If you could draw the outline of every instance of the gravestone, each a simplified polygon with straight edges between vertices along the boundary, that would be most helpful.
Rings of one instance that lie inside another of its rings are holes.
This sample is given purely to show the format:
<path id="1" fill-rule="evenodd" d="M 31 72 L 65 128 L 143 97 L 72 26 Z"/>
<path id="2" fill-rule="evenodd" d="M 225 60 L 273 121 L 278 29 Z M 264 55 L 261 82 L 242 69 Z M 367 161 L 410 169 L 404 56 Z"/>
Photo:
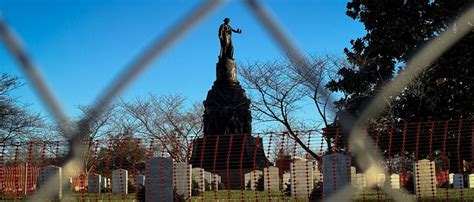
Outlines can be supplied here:
<path id="1" fill-rule="evenodd" d="M 385 174 L 381 173 L 365 173 L 366 185 L 372 187 L 381 187 L 382 184 L 382 187 L 385 180 Z M 383 174 L 383 178 L 382 176 Z"/>
<path id="2" fill-rule="evenodd" d="M 264 172 L 263 176 L 264 182 L 264 189 L 265 191 L 276 192 L 280 190 L 279 187 L 280 187 L 279 184 L 280 179 L 279 174 L 279 169 L 280 168 L 271 166 L 269 167 L 264 168 Z"/>
<path id="3" fill-rule="evenodd" d="M 454 182 L 454 173 L 449 173 L 448 177 L 449 175 L 449 183 L 451 186 Z"/>
<path id="4" fill-rule="evenodd" d="M 337 153 L 323 156 L 323 177 L 324 175 L 323 192 L 324 198 L 330 197 L 333 193 L 337 193 L 338 190 L 346 186 L 350 181 L 350 173 L 349 169 L 347 165 L 351 165 L 350 159 L 345 155 Z"/>
<path id="5" fill-rule="evenodd" d="M 37 179 L 37 186 L 40 190 L 38 193 L 40 197 L 44 198 L 48 198 L 51 200 L 56 201 L 60 201 L 62 197 L 62 168 L 57 166 L 52 165 L 48 165 L 50 166 L 43 167 L 40 172 L 40 174 Z M 49 189 L 53 190 L 51 195 L 48 196 L 44 195 L 44 191 L 41 191 L 41 189 Z"/>
<path id="6" fill-rule="evenodd" d="M 145 193 L 146 197 L 146 201 L 150 202 L 161 201 L 173 201 L 173 160 L 170 158 L 157 157 L 152 159 L 148 162 L 149 170 L 150 170 L 148 174 L 145 179 L 146 189 Z"/>
<path id="7" fill-rule="evenodd" d="M 379 188 L 384 186 L 386 179 L 385 174 L 378 174 L 377 177 L 377 187 L 379 187 Z"/>
<path id="8" fill-rule="evenodd" d="M 108 188 L 110 184 L 109 185 L 110 178 L 104 177 L 102 177 L 101 182 L 102 187 L 104 188 Z"/>
<path id="9" fill-rule="evenodd" d="M 128 171 L 124 169 L 118 169 L 112 171 L 112 193 L 115 193 L 128 194 Z"/>
<path id="10" fill-rule="evenodd" d="M 319 164 L 318 162 L 314 162 L 313 171 L 313 179 L 314 183 L 318 183 L 318 182 L 322 181 L 323 175 L 322 177 L 322 173 L 320 169 L 322 169 Z"/>
<path id="11" fill-rule="evenodd" d="M 426 159 L 424 159 L 416 162 L 414 166 L 414 182 L 415 192 L 418 197 L 428 197 L 435 196 L 436 194 L 436 174 L 431 172 L 435 172 L 435 163 L 434 161 L 430 161 Z"/>
<path id="12" fill-rule="evenodd" d="M 294 159 L 290 164 L 290 172 L 291 196 L 298 198 L 308 198 L 312 191 L 314 186 L 313 181 L 313 163 L 305 159 Z"/>
<path id="13" fill-rule="evenodd" d="M 192 171 L 192 179 L 196 182 L 198 183 L 199 189 L 198 189 L 200 193 L 206 192 L 205 191 L 205 178 L 204 174 L 205 170 L 201 168 L 193 168 Z"/>
<path id="14" fill-rule="evenodd" d="M 468 177 L 468 188 L 474 188 L 474 174 L 469 174 Z"/>
<path id="15" fill-rule="evenodd" d="M 392 174 L 390 177 L 390 185 L 392 189 L 400 189 L 400 175 L 396 174 Z"/>
<path id="16" fill-rule="evenodd" d="M 321 182 L 323 177 L 321 171 L 316 168 L 313 172 L 313 179 L 314 183 L 316 183 Z"/>
<path id="17" fill-rule="evenodd" d="M 357 173 L 356 176 L 356 183 L 355 187 L 358 189 L 362 189 L 366 188 L 367 184 L 366 183 L 365 174 L 361 173 Z"/>
<path id="18" fill-rule="evenodd" d="M 250 172 L 249 172 L 244 175 L 245 185 L 246 183 L 246 189 L 250 188 L 250 190 L 255 190 L 256 188 L 257 182 L 260 177 L 263 173 L 263 172 L 259 170 L 255 170 Z"/>
<path id="19" fill-rule="evenodd" d="M 356 173 L 357 175 L 356 171 L 356 168 L 353 166 L 351 166 L 351 185 L 354 187 L 356 187 Z"/>
<path id="20" fill-rule="evenodd" d="M 145 186 L 145 176 L 140 174 L 139 174 L 135 176 L 135 181 L 137 182 L 135 182 L 138 187 L 138 185 Z"/>
<path id="21" fill-rule="evenodd" d="M 101 175 L 97 174 L 91 174 L 93 175 L 88 175 L 88 193 L 100 193 L 101 187 Z"/>
<path id="22" fill-rule="evenodd" d="M 456 189 L 462 189 L 464 186 L 464 181 L 463 181 L 464 179 L 462 174 L 454 174 L 453 177 L 453 188 Z"/>
<path id="23" fill-rule="evenodd" d="M 185 198 L 189 198 L 191 195 L 191 188 L 192 182 L 191 184 L 192 174 L 192 166 L 189 164 L 182 162 L 178 162 L 174 164 L 175 172 L 175 178 L 174 185 L 176 188 L 177 194 L 180 195 L 184 196 Z"/>
<path id="24" fill-rule="evenodd" d="M 204 180 L 209 183 L 209 187 L 206 188 L 215 191 L 219 190 L 218 189 L 218 184 L 222 182 L 221 180 L 221 176 L 217 174 L 213 174 L 213 173 L 206 171 L 204 171 Z"/>
<path id="25" fill-rule="evenodd" d="M 219 189 L 219 184 L 222 183 L 222 179 L 220 175 L 216 174 L 211 174 L 212 179 L 211 182 L 212 180 L 211 186 L 213 186 L 212 189 L 216 191 Z"/>
<path id="26" fill-rule="evenodd" d="M 221 176 L 218 175 L 218 174 L 205 171 L 204 172 L 204 179 L 208 184 L 209 182 L 209 187 L 206 188 L 212 190 L 214 191 L 217 191 L 219 187 L 219 183 L 221 182 Z"/>

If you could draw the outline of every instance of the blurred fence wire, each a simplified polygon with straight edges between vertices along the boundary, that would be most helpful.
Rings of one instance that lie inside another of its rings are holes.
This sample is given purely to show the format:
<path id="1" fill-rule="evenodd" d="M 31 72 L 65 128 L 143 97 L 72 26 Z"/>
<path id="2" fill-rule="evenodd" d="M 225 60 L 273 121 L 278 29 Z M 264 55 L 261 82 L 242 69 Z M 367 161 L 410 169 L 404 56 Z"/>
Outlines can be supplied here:
<path id="1" fill-rule="evenodd" d="M 55 97 L 53 92 L 48 86 L 38 67 L 28 53 L 26 47 L 21 44 L 20 37 L 14 34 L 13 29 L 6 23 L 5 19 L 0 18 L 0 37 L 11 55 L 29 80 L 46 107 L 63 132 L 73 138 L 62 147 L 68 148 L 62 161 L 63 177 L 63 186 L 67 186 L 65 176 L 76 175 L 82 171 L 81 164 L 82 156 L 85 151 L 82 143 L 83 137 L 87 132 L 92 121 L 101 114 L 103 109 L 110 103 L 148 67 L 152 61 L 160 58 L 170 47 L 179 42 L 181 38 L 225 2 L 218 0 L 208 0 L 199 5 L 173 26 L 163 35 L 153 42 L 145 51 L 129 64 L 115 80 L 107 86 L 97 98 L 88 114 L 72 126 L 60 104 Z M 366 177 L 374 176 L 386 172 L 382 163 L 387 161 L 376 140 L 369 138 L 366 131 L 367 124 L 366 120 L 376 117 L 387 107 L 385 99 L 396 96 L 432 63 L 458 41 L 474 28 L 468 23 L 474 21 L 474 8 L 471 3 L 457 19 L 453 19 L 452 26 L 456 24 L 456 32 L 451 31 L 451 27 L 421 47 L 413 57 L 408 60 L 406 69 L 395 79 L 386 85 L 374 99 L 367 109 L 363 112 L 361 117 L 347 117 L 342 121 L 344 130 L 350 131 L 348 146 Z M 302 69 L 307 68 L 307 60 L 282 27 L 264 4 L 256 0 L 244 0 L 243 2 L 254 16 L 273 38 L 275 42 L 290 59 L 295 66 Z M 325 200 L 332 201 L 351 200 L 355 191 L 353 186 L 349 185 L 338 190 L 339 194 Z M 386 183 L 379 188 L 392 199 L 398 201 L 414 200 L 403 196 L 404 192 L 395 192 Z M 45 185 L 29 199 L 35 201 L 41 197 L 53 195 L 54 191 L 51 186 Z M 330 94 L 322 87 L 319 92 L 328 99 Z M 336 108 L 332 107 L 333 112 L 336 113 Z M 397 142 L 402 145 L 406 143 Z"/>

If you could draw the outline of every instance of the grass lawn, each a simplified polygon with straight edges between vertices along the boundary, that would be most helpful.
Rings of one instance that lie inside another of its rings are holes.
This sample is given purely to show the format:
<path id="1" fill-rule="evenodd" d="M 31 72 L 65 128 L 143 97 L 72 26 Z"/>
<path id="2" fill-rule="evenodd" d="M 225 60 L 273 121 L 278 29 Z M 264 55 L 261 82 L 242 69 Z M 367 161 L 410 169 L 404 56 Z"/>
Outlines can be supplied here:
<path id="1" fill-rule="evenodd" d="M 436 195 L 434 198 L 435 201 L 445 201 L 450 200 L 459 201 L 462 199 L 466 201 L 474 201 L 474 189 L 470 189 L 466 188 L 462 189 L 456 189 L 448 188 L 450 189 L 442 188 L 437 188 Z M 391 201 L 387 194 L 380 190 L 378 191 L 374 189 L 367 189 L 362 191 L 358 191 L 353 194 L 353 200 L 358 201 Z M 400 191 L 399 193 L 404 197 L 411 200 L 416 201 L 415 194 L 407 194 Z M 430 197 L 425 197 L 418 200 L 419 201 L 432 201 L 432 196 L 428 196 Z"/>
<path id="2" fill-rule="evenodd" d="M 278 192 L 271 192 L 271 193 L 259 191 L 239 190 L 222 190 L 218 191 L 208 191 L 199 196 L 193 196 L 190 201 L 213 201 L 217 200 L 222 201 L 227 201 L 230 197 L 230 201 L 253 201 L 308 201 L 308 199 L 304 198 L 297 199 L 292 197 L 286 196 L 282 193 Z M 63 197 L 63 201 L 95 201 L 99 200 L 104 201 L 134 201 L 136 196 L 134 193 L 125 195 L 104 193 L 100 194 L 88 194 L 74 193 L 73 195 Z M 435 197 L 435 201 L 445 201 L 449 200 L 454 201 L 459 201 L 462 199 L 466 201 L 474 201 L 474 189 L 470 189 L 466 188 L 462 189 L 455 189 L 437 188 L 437 192 Z M 353 193 L 352 199 L 355 201 L 391 201 L 389 197 L 383 191 L 372 189 L 364 189 Z M 14 201 L 25 200 L 26 198 L 22 197 L 0 196 L 0 200 L 5 201 Z M 406 198 L 416 201 L 415 195 L 411 194 L 406 194 L 399 192 Z M 432 197 L 429 197 L 418 200 L 421 201 L 432 201 Z"/>
<path id="3" fill-rule="evenodd" d="M 225 190 L 214 192 L 210 191 L 206 192 L 201 196 L 193 196 L 191 201 L 212 201 L 216 199 L 220 199 L 221 200 L 230 198 L 233 201 L 238 201 L 242 199 L 242 198 L 246 201 L 254 201 L 258 200 L 263 201 L 284 201 L 308 201 L 304 198 L 300 199 L 296 199 L 288 196 L 284 196 L 282 193 L 278 192 L 273 193 L 263 192 L 248 191 L 232 190 L 229 192 Z M 450 200 L 459 201 L 462 199 L 466 201 L 474 201 L 474 189 L 464 188 L 461 192 L 461 189 L 453 189 L 437 188 L 437 192 L 435 197 L 435 201 L 446 201 L 446 199 Z M 352 197 L 354 201 L 391 201 L 387 194 L 382 191 L 378 191 L 374 189 L 365 189 L 367 190 L 359 191 L 355 192 Z M 400 195 L 401 194 L 408 199 L 416 201 L 415 195 L 411 194 L 405 194 L 400 191 Z M 431 197 L 420 199 L 420 201 L 432 201 Z M 448 193 L 446 196 L 446 191 Z"/>
<path id="4" fill-rule="evenodd" d="M 86 193 L 84 194 L 78 193 L 74 193 L 71 195 L 63 195 L 62 201 L 101 201 L 131 201 L 135 200 L 136 196 L 135 193 L 131 194 L 124 195 L 118 194 L 111 194 L 107 193 L 97 194 L 90 194 Z M 0 196 L 0 201 L 24 201 L 29 199 L 26 197 L 20 196 L 16 197 L 12 196 Z M 49 201 L 45 199 L 41 201 Z"/>

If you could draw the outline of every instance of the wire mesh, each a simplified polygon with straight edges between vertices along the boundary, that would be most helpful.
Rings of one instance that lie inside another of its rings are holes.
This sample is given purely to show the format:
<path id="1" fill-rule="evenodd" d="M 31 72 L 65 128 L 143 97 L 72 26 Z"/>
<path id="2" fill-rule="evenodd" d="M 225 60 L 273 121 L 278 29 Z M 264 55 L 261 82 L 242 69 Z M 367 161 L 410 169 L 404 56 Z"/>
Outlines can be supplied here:
<path id="1" fill-rule="evenodd" d="M 240 134 L 212 137 L 205 136 L 188 149 L 184 163 L 169 152 L 176 146 L 173 142 L 157 142 L 153 140 L 109 140 L 93 144 L 92 152 L 88 151 L 82 141 L 89 125 L 118 94 L 139 76 L 151 61 L 157 59 L 186 33 L 220 5 L 222 1 L 206 1 L 178 23 L 126 68 L 116 81 L 106 88 L 86 116 L 72 127 L 66 123 L 70 122 L 33 61 L 5 21 L 0 18 L 0 37 L 29 80 L 63 132 L 73 137 L 70 142 L 35 142 L 1 145 L 1 157 L 0 184 L 5 196 L 17 199 L 30 195 L 29 200 L 75 197 L 85 200 L 90 197 L 106 200 L 120 199 L 158 200 L 195 199 L 204 200 L 285 200 L 289 199 L 316 200 L 385 200 L 408 201 L 427 197 L 433 200 L 441 199 L 472 200 L 474 196 L 470 191 L 471 185 L 470 165 L 466 162 L 474 160 L 474 151 L 462 150 L 473 146 L 473 120 L 461 120 L 436 122 L 395 124 L 380 126 L 368 126 L 364 121 L 377 116 L 386 106 L 385 99 L 397 94 L 443 53 L 473 29 L 468 22 L 474 18 L 474 10 L 472 4 L 452 23 L 457 25 L 457 33 L 446 31 L 418 50 L 417 54 L 408 61 L 406 70 L 384 88 L 359 118 L 345 117 L 343 128 L 317 133 L 302 131 L 298 135 L 314 151 L 319 151 L 316 156 L 303 149 L 288 134 L 264 134 L 255 137 L 250 134 Z M 294 64 L 303 69 L 307 63 L 305 58 L 264 6 L 257 0 L 246 0 L 245 4 Z M 190 164 L 190 156 L 192 152 L 200 152 L 200 161 Z M 256 162 L 261 151 L 266 151 L 266 162 Z M 104 182 L 95 180 L 90 174 L 104 175 Z M 325 142 L 327 134 L 336 137 L 334 142 Z M 139 174 L 146 176 L 141 184 L 136 181 Z M 91 160 L 84 169 L 79 162 Z M 318 90 L 329 99 L 329 94 L 323 89 Z M 442 149 L 433 148 L 433 145 L 443 145 Z M 198 151 L 199 145 L 212 150 L 202 149 Z M 147 188 L 161 186 L 158 190 Z M 65 192 L 58 192 L 54 185 Z M 99 190 L 109 194 L 98 194 Z M 129 189 L 136 194 L 129 195 Z M 140 152 L 142 146 L 146 152 Z M 444 188 L 444 193 L 438 191 Z"/>

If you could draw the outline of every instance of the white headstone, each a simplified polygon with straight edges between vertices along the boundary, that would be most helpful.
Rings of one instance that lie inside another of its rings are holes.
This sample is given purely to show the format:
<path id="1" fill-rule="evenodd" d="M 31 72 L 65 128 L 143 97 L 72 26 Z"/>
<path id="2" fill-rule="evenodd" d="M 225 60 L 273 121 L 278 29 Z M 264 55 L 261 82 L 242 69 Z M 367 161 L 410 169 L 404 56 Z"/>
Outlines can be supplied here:
<path id="1" fill-rule="evenodd" d="M 264 168 L 264 172 L 263 176 L 264 182 L 264 190 L 267 191 L 273 192 L 277 192 L 280 190 L 279 181 L 280 181 L 279 174 L 279 169 L 280 168 L 271 166 L 269 167 Z"/>
<path id="2" fill-rule="evenodd" d="M 357 173 L 356 176 L 356 186 L 354 186 L 358 189 L 362 189 L 366 188 L 367 185 L 366 184 L 365 174 L 361 173 Z"/>
<path id="3" fill-rule="evenodd" d="M 454 174 L 453 177 L 453 188 L 456 189 L 462 189 L 464 186 L 463 175 L 461 174 Z"/>
<path id="4" fill-rule="evenodd" d="M 322 172 L 321 174 L 320 170 L 316 169 L 313 171 L 313 179 L 314 183 L 318 183 L 318 182 L 322 181 L 323 175 L 322 177 Z"/>
<path id="5" fill-rule="evenodd" d="M 352 166 L 351 167 L 351 185 L 354 187 L 356 187 L 356 168 Z"/>
<path id="6" fill-rule="evenodd" d="M 468 187 L 470 188 L 474 188 L 474 174 L 469 174 L 468 177 Z"/>
<path id="7" fill-rule="evenodd" d="M 313 172 L 313 180 L 315 184 L 323 180 L 323 178 L 321 170 L 322 169 L 317 161 L 315 163 L 314 161 Z"/>
<path id="8" fill-rule="evenodd" d="M 205 178 L 204 174 L 205 170 L 202 168 L 193 168 L 192 171 L 192 179 L 196 182 L 198 183 L 199 188 L 199 192 L 203 193 L 204 191 L 205 193 Z"/>
<path id="9" fill-rule="evenodd" d="M 383 184 L 385 180 L 385 174 L 383 173 L 377 173 L 373 172 L 375 173 L 365 173 L 366 185 L 368 186 L 375 187 L 379 187 L 383 186 Z"/>
<path id="10" fill-rule="evenodd" d="M 100 193 L 101 187 L 101 175 L 97 174 L 91 174 L 93 175 L 88 175 L 88 193 Z"/>
<path id="11" fill-rule="evenodd" d="M 414 166 L 414 182 L 415 192 L 418 197 L 428 197 L 435 196 L 436 194 L 436 178 L 435 169 L 435 163 L 434 161 L 430 161 L 426 159 L 424 159 L 416 162 Z"/>
<path id="12" fill-rule="evenodd" d="M 173 201 L 173 160 L 170 158 L 157 157 L 152 159 L 148 162 L 149 166 L 149 175 L 146 175 L 146 189 L 145 193 L 146 195 L 145 200 L 149 202 L 162 201 Z"/>
<path id="13" fill-rule="evenodd" d="M 102 177 L 101 182 L 101 186 L 104 188 L 108 188 L 109 187 L 108 184 L 109 178 L 105 177 Z"/>
<path id="14" fill-rule="evenodd" d="M 350 171 L 348 165 L 351 165 L 351 161 L 349 157 L 345 155 L 336 153 L 337 154 L 332 154 L 323 156 L 323 174 L 324 178 L 323 189 L 323 194 L 325 198 L 330 197 L 333 193 L 337 193 L 339 189 L 344 188 L 350 181 Z"/>
<path id="15" fill-rule="evenodd" d="M 450 185 L 454 183 L 454 173 L 449 173 L 449 183 Z"/>
<path id="16" fill-rule="evenodd" d="M 54 201 L 58 201 L 61 200 L 62 196 L 62 168 L 57 166 L 51 165 L 42 168 L 39 177 L 38 175 L 37 186 L 40 190 L 39 192 L 38 192 L 41 197 L 49 198 L 47 196 L 43 195 L 44 191 L 41 191 L 41 189 L 45 188 L 45 186 L 48 186 L 47 189 L 53 189 L 51 190 L 55 191 L 50 193 L 54 193 L 50 199 Z"/>
<path id="17" fill-rule="evenodd" d="M 136 182 L 135 182 L 138 187 L 138 185 L 145 186 L 145 176 L 140 174 L 136 175 L 135 178 Z"/>
<path id="18" fill-rule="evenodd" d="M 385 174 L 378 174 L 377 177 L 377 187 L 383 187 L 386 180 Z"/>
<path id="19" fill-rule="evenodd" d="M 176 187 L 177 194 L 180 195 L 184 196 L 185 198 L 189 198 L 191 195 L 191 188 L 192 182 L 191 184 L 192 178 L 192 166 L 193 165 L 182 162 L 178 162 L 174 164 L 175 168 L 175 179 L 174 184 Z"/>
<path id="20" fill-rule="evenodd" d="M 112 193 L 115 193 L 128 194 L 128 171 L 124 169 L 118 169 L 112 171 Z"/>
<path id="21" fill-rule="evenodd" d="M 295 159 L 290 164 L 290 170 L 291 196 L 298 198 L 304 198 L 308 199 L 312 191 L 314 186 L 313 179 L 313 162 L 309 161 L 305 159 Z"/>
<path id="22" fill-rule="evenodd" d="M 219 184 L 222 183 L 222 179 L 220 175 L 216 174 L 212 174 L 211 176 L 212 178 L 211 182 L 211 186 L 213 186 L 212 189 L 216 191 L 219 189 Z"/>
<path id="23" fill-rule="evenodd" d="M 390 184 L 392 189 L 400 189 L 400 176 L 397 174 L 392 174 L 390 177 Z"/>
<path id="24" fill-rule="evenodd" d="M 210 172 L 204 170 L 203 174 L 204 178 L 204 182 L 206 182 L 208 183 L 208 187 L 205 187 L 205 189 L 216 191 L 218 190 L 218 184 L 222 182 L 221 180 L 221 176 L 218 176 L 220 175 L 214 173 L 214 174 Z"/>
<path id="25" fill-rule="evenodd" d="M 244 175 L 245 185 L 247 187 L 249 183 L 250 185 L 250 190 L 255 190 L 257 185 L 258 180 L 263 173 L 263 172 L 259 170 L 255 170 L 250 172 Z"/>

